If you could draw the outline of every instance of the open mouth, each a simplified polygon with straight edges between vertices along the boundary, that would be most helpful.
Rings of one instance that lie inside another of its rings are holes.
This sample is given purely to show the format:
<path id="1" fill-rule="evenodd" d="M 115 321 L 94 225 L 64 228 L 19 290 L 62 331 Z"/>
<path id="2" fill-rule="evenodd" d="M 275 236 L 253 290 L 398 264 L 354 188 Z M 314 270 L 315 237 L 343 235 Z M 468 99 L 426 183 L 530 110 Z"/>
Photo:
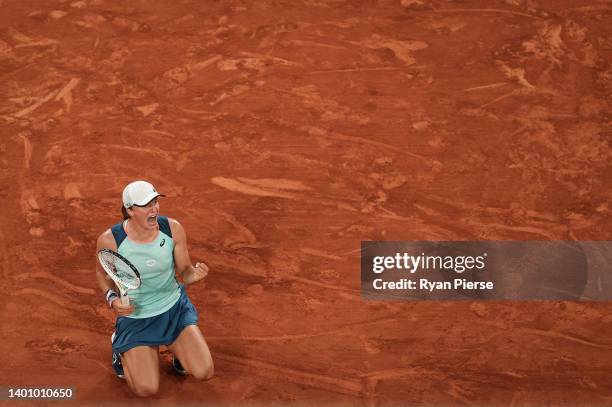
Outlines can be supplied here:
<path id="1" fill-rule="evenodd" d="M 152 215 L 147 218 L 147 223 L 150 225 L 155 225 L 157 222 L 157 215 Z"/>

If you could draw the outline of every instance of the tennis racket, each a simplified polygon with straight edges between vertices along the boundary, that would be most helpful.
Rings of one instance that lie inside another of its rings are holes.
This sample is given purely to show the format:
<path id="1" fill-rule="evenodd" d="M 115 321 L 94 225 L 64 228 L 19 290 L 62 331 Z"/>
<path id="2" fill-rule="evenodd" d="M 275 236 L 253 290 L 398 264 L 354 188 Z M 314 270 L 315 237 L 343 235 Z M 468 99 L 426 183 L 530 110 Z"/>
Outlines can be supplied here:
<path id="1" fill-rule="evenodd" d="M 110 249 L 102 249 L 97 254 L 100 263 L 104 270 L 115 283 L 119 289 L 121 301 L 123 305 L 129 305 L 129 298 L 127 295 L 128 290 L 137 289 L 141 284 L 140 274 L 135 266 L 124 257 Z"/>

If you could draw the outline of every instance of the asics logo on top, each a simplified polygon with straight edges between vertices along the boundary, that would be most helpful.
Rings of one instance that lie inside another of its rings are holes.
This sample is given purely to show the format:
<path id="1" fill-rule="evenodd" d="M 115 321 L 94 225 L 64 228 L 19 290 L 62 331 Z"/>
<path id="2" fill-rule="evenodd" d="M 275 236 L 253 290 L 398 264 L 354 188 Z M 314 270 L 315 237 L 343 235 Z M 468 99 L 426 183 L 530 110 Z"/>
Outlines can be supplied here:
<path id="1" fill-rule="evenodd" d="M 162 239 L 161 244 L 160 242 L 160 247 L 163 247 L 165 243 L 165 239 L 166 238 Z"/>

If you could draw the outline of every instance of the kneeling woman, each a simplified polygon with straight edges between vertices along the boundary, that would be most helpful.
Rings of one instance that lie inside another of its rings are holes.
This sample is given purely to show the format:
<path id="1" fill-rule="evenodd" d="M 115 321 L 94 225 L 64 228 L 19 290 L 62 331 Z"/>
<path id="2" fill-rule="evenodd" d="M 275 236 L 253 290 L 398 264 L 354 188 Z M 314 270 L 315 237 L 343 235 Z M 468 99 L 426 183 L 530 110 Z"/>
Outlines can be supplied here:
<path id="1" fill-rule="evenodd" d="M 186 233 L 179 222 L 159 215 L 158 193 L 150 183 L 143 181 L 135 181 L 126 186 L 123 192 L 123 211 L 124 220 L 102 233 L 97 242 L 97 251 L 106 248 L 117 252 L 134 264 L 141 274 L 141 286 L 137 289 L 129 291 L 130 305 L 123 305 L 114 289 L 114 283 L 97 263 L 96 275 L 99 285 L 105 293 L 107 302 L 117 315 L 116 330 L 112 336 L 113 367 L 118 377 L 125 378 L 134 393 L 143 397 L 155 394 L 159 387 L 159 345 L 166 345 L 173 354 L 174 369 L 183 374 L 190 374 L 199 379 L 210 379 L 213 374 L 213 362 L 208 346 L 197 324 L 198 316 L 183 287 L 198 281 L 207 276 L 208 268 L 203 262 L 192 266 L 187 247 Z M 175 276 L 175 271 L 182 278 L 183 284 L 179 284 Z"/>

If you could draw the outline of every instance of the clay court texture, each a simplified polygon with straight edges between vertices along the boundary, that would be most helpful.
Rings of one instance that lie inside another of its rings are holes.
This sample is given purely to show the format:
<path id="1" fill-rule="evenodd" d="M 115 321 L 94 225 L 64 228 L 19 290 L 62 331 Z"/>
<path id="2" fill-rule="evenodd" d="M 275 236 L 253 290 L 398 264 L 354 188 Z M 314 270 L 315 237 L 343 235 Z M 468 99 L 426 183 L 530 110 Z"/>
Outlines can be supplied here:
<path id="1" fill-rule="evenodd" d="M 139 402 L 111 371 L 110 338 L 115 320 L 94 280 L 95 238 L 120 219 L 121 191 L 130 180 L 147 179 L 168 197 L 160 199 L 162 214 L 178 219 L 187 230 L 192 261 L 206 261 L 211 270 L 205 282 L 187 287 L 215 360 L 216 376 L 206 383 L 173 374 L 169 354 L 162 348 L 160 390 L 151 405 L 545 405 L 612 405 L 612 304 L 588 302 L 380 302 L 361 299 L 358 253 L 361 240 L 612 240 L 610 148 L 612 5 L 609 1 L 518 0 L 242 1 L 4 1 L 0 1 L 0 124 L 2 311 L 1 385 L 75 386 L 77 401 L 35 402 L 31 405 L 125 405 Z"/>

